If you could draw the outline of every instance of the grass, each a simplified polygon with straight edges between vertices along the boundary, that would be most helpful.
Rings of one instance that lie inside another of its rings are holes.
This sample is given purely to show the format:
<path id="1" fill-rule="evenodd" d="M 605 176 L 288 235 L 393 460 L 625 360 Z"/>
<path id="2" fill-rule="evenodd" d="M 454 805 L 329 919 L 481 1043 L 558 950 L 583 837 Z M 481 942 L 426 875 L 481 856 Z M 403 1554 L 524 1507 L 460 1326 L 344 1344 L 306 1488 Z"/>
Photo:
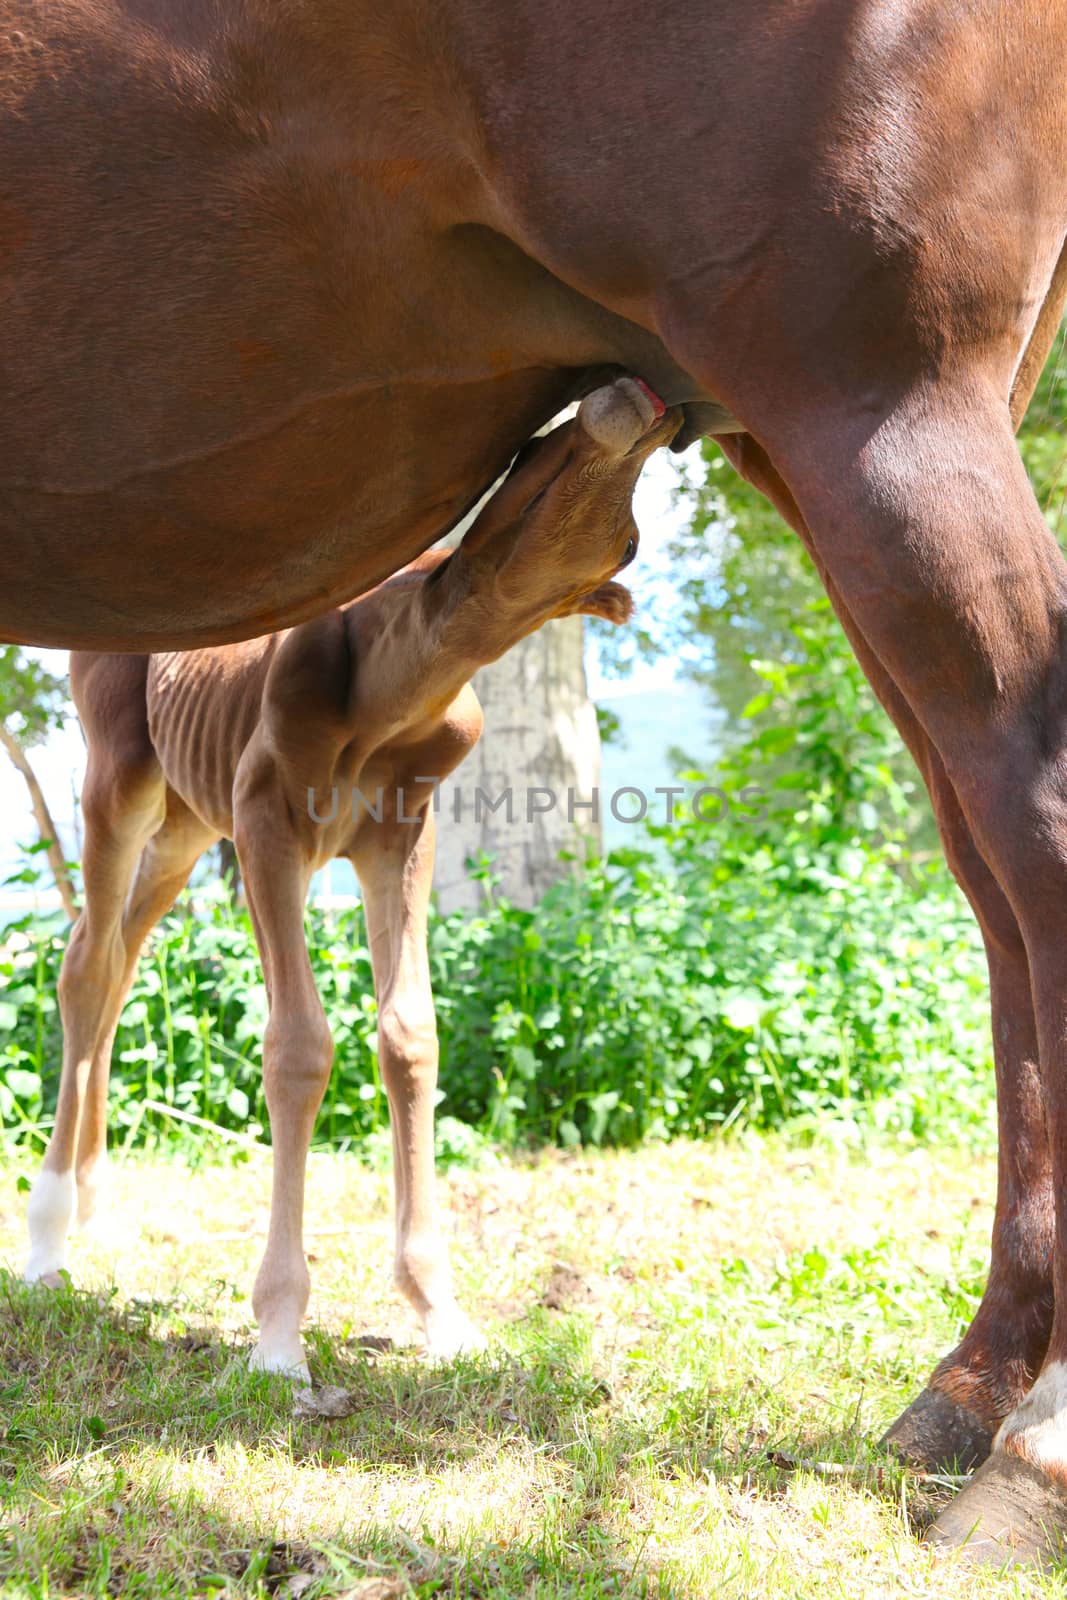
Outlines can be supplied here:
<path id="1" fill-rule="evenodd" d="M 417 1358 L 412 1319 L 390 1290 L 388 1177 L 345 1156 L 312 1157 L 308 1212 L 314 1286 L 309 1341 L 315 1383 L 343 1386 L 354 1408 L 345 1419 L 295 1418 L 290 1386 L 246 1371 L 251 1283 L 268 1215 L 268 1159 L 190 1166 L 175 1157 L 129 1160 L 115 1171 L 115 1224 L 106 1247 L 78 1240 L 72 1265 L 81 1289 L 27 1290 L 14 1275 L 0 1276 L 0 1591 L 5 1597 L 262 1595 L 397 1600 L 404 1596 L 706 1597 L 1067 1595 L 1066 1579 L 968 1574 L 915 1539 L 948 1489 L 913 1481 L 876 1453 L 873 1442 L 953 1339 L 980 1291 L 990 1221 L 993 1163 L 961 1153 L 902 1153 L 876 1144 L 860 1153 L 748 1139 L 496 1163 L 448 1172 L 442 1181 L 463 1300 L 494 1338 L 489 1357 L 435 1368 Z M 15 1270 L 23 1252 L 21 1169 L 0 1166 L 0 1259 Z"/>

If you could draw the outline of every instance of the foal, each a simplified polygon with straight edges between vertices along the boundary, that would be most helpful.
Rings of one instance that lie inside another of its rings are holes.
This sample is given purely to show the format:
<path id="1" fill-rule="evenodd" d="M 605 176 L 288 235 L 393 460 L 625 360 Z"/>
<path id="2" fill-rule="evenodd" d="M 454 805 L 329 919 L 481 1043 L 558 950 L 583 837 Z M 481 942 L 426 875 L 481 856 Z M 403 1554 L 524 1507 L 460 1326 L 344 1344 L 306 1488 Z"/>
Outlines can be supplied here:
<path id="1" fill-rule="evenodd" d="M 262 1063 L 275 1157 L 268 1243 L 252 1294 L 259 1335 L 253 1366 L 307 1375 L 299 1329 L 311 1288 L 302 1243 L 305 1158 L 332 1064 L 332 1039 L 307 956 L 302 917 L 311 874 L 334 857 L 348 857 L 361 882 L 377 1000 L 379 1062 L 391 1109 L 396 1199 L 396 1281 L 419 1315 L 429 1353 L 444 1357 L 481 1340 L 457 1304 L 433 1200 L 433 1113 L 437 1068 L 436 1024 L 425 947 L 434 850 L 433 788 L 472 750 L 482 727 L 470 676 L 551 618 L 583 612 L 620 623 L 631 615 L 631 595 L 610 577 L 632 559 L 638 545 L 630 498 L 645 459 L 676 433 L 681 414 L 666 412 L 637 381 L 623 377 L 587 396 L 574 419 L 528 445 L 454 553 L 429 553 L 371 592 L 293 630 L 229 646 L 150 656 L 74 653 L 71 684 L 89 748 L 83 797 L 85 901 L 58 980 L 65 1052 L 54 1131 L 29 1202 L 29 1280 L 52 1280 L 64 1266 L 67 1229 L 92 1216 L 105 1153 L 107 1088 L 114 1034 L 144 938 L 175 899 L 203 849 L 224 835 L 235 841 L 270 1000 Z"/>

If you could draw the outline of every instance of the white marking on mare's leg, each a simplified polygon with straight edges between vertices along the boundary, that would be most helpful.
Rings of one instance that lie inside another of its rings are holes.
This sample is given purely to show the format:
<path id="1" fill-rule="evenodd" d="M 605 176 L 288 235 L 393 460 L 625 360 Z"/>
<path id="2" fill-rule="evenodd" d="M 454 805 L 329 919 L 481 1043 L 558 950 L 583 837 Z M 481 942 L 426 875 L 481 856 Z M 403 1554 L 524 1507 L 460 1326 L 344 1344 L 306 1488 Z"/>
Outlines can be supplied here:
<path id="1" fill-rule="evenodd" d="M 30 1253 L 24 1274 L 27 1283 L 55 1277 L 65 1267 L 67 1237 L 77 1206 L 77 1190 L 73 1169 L 60 1174 L 43 1168 L 35 1179 L 28 1201 L 27 1216 L 30 1238 Z"/>
<path id="2" fill-rule="evenodd" d="M 1067 1480 L 1067 1363 L 1053 1360 L 1045 1366 L 1028 1395 L 1005 1420 L 995 1437 L 993 1449 L 1019 1457 L 1043 1469 L 1062 1482 Z"/>

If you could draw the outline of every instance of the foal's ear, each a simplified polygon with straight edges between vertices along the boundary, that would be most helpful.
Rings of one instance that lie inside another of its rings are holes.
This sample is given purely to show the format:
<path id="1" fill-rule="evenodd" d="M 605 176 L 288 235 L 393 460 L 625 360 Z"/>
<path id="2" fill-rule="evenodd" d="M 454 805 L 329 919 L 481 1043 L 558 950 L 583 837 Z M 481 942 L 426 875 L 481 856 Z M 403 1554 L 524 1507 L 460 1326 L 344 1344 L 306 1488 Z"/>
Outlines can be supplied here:
<path id="1" fill-rule="evenodd" d="M 615 625 L 621 625 L 630 621 L 633 615 L 634 603 L 630 591 L 623 585 L 613 581 L 609 581 L 576 601 L 571 614 L 596 616 Z"/>
<path id="2" fill-rule="evenodd" d="M 663 413 L 662 405 L 645 387 L 629 377 L 621 377 L 611 384 L 594 390 L 581 402 L 577 414 L 577 423 L 609 458 L 625 456 L 653 426 Z"/>

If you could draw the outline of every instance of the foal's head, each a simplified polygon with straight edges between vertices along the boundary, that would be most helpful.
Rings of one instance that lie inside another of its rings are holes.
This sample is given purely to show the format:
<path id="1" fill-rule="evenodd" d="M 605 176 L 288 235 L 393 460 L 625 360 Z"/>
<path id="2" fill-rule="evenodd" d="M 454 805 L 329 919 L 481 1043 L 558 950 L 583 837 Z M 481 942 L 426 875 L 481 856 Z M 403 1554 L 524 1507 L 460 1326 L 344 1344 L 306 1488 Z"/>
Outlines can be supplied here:
<path id="1" fill-rule="evenodd" d="M 681 410 L 667 411 L 643 384 L 625 376 L 588 394 L 571 420 L 522 447 L 507 478 L 473 524 L 457 553 L 469 568 L 471 581 L 493 609 L 494 633 L 502 626 L 519 638 L 552 617 L 583 613 L 621 624 L 632 615 L 632 595 L 615 577 L 636 555 L 639 537 L 632 513 L 632 495 L 642 467 L 653 451 L 671 440 L 682 422 Z"/>

